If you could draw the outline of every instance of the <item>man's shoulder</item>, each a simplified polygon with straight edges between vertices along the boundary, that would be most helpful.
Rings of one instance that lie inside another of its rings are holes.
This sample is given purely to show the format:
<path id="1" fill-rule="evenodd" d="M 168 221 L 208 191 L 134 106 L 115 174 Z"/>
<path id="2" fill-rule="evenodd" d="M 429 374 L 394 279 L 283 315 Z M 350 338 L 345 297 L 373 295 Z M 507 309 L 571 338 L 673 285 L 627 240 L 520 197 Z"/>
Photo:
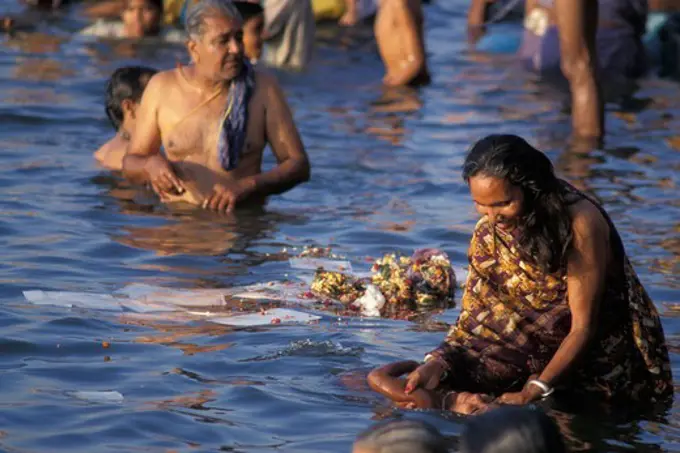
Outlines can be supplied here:
<path id="1" fill-rule="evenodd" d="M 154 93 L 167 90 L 169 88 L 178 84 L 178 80 L 177 73 L 178 69 L 174 69 L 166 70 L 158 72 L 150 78 L 145 90 Z"/>
<path id="2" fill-rule="evenodd" d="M 267 90 L 272 87 L 278 87 L 279 85 L 277 78 L 274 74 L 264 69 L 260 68 L 255 68 L 255 85 L 257 89 L 262 89 Z"/>

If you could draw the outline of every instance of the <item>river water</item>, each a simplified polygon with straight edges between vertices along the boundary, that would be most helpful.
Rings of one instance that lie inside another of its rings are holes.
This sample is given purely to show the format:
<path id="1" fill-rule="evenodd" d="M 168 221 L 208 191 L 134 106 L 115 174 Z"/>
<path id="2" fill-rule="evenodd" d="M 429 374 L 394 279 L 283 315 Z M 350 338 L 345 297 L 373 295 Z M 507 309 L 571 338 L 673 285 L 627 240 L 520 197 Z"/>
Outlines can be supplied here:
<path id="1" fill-rule="evenodd" d="M 108 313 L 33 306 L 23 301 L 23 289 L 111 292 L 133 282 L 187 288 L 222 287 L 284 278 L 292 273 L 282 251 L 310 245 L 330 246 L 359 265 L 390 250 L 408 253 L 419 247 L 440 246 L 461 266 L 476 216 L 459 170 L 470 143 L 488 133 L 515 132 L 550 154 L 562 175 L 601 199 L 620 230 L 632 261 L 661 312 L 677 376 L 680 326 L 674 310 L 680 303 L 680 141 L 680 91 L 676 84 L 651 78 L 643 82 L 634 104 L 608 110 L 608 139 L 604 149 L 586 152 L 568 151 L 569 118 L 562 112 L 563 98 L 518 69 L 513 57 L 473 54 L 464 45 L 464 1 L 458 0 L 427 7 L 427 37 L 434 84 L 419 91 L 384 91 L 379 84 L 383 69 L 368 30 L 349 32 L 321 29 L 315 63 L 303 74 L 279 73 L 314 168 L 311 182 L 271 201 L 264 209 L 240 211 L 229 220 L 204 213 L 172 213 L 129 191 L 96 167 L 90 154 L 112 134 L 102 108 L 105 79 L 120 64 L 141 63 L 167 69 L 185 58 L 183 50 L 170 47 L 90 44 L 71 39 L 69 33 L 85 25 L 77 10 L 43 18 L 37 35 L 0 41 L 0 338 L 0 450 L 11 452 L 270 451 L 347 452 L 356 433 L 386 416 L 427 419 L 453 438 L 461 431 L 462 419 L 439 414 L 395 411 L 361 385 L 361 372 L 399 358 L 417 359 L 443 338 L 444 330 L 398 321 L 341 320 L 327 315 L 317 325 L 267 327 L 236 330 L 205 322 L 182 323 L 136 322 Z M 574 446 L 605 451 L 680 451 L 680 420 L 675 408 L 654 417 L 598 417 L 557 413 Z M 76 391 L 117 391 L 123 400 L 97 401 L 75 398 Z M 453 323 L 455 310 L 439 318 Z"/>

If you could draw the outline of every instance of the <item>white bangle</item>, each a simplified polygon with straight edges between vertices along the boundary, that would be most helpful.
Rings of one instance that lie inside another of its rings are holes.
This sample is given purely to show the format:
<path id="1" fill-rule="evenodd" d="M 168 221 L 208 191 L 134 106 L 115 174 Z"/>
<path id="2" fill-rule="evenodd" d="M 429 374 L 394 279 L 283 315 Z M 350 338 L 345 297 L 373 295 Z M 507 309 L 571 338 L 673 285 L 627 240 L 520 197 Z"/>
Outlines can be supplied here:
<path id="1" fill-rule="evenodd" d="M 554 387 L 551 387 L 545 383 L 541 381 L 536 379 L 533 379 L 528 381 L 527 385 L 533 385 L 541 389 L 543 393 L 541 394 L 541 398 L 545 399 L 546 398 L 553 394 L 555 390 Z"/>

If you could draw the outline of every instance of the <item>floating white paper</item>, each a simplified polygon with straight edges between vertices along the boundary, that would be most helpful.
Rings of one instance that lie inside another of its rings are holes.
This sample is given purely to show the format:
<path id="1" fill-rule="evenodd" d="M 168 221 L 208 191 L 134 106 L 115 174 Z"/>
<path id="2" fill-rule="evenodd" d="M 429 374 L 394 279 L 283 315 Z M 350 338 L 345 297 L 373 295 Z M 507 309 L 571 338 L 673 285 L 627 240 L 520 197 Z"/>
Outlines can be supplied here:
<path id="1" fill-rule="evenodd" d="M 335 260 L 320 258 L 312 258 L 304 257 L 302 258 L 290 258 L 289 261 L 290 266 L 295 269 L 316 271 L 317 269 L 321 268 L 327 271 L 344 272 L 352 273 L 352 267 L 350 262 L 345 260 Z"/>
<path id="2" fill-rule="evenodd" d="M 118 291 L 118 293 L 145 304 L 159 304 L 190 307 L 209 306 L 221 306 L 226 304 L 224 297 L 230 293 L 230 290 L 224 289 L 175 289 L 143 284 L 131 284 Z"/>
<path id="3" fill-rule="evenodd" d="M 265 313 L 255 313 L 216 318 L 208 318 L 212 322 L 233 326 L 247 327 L 277 324 L 292 324 L 307 323 L 319 320 L 321 317 L 316 315 L 283 308 L 275 308 L 266 311 Z"/>
<path id="4" fill-rule="evenodd" d="M 116 391 L 75 391 L 70 393 L 71 396 L 78 399 L 91 402 L 102 403 L 114 403 L 118 404 L 123 402 L 124 398 L 122 394 Z"/>
<path id="5" fill-rule="evenodd" d="M 79 308 L 103 310 L 114 311 L 123 311 L 123 307 L 120 304 L 120 300 L 110 295 L 81 292 L 69 292 L 30 290 L 23 292 L 24 297 L 31 303 L 38 305 L 50 305 L 71 308 L 75 307 Z"/>
<path id="6" fill-rule="evenodd" d="M 287 282 L 277 282 L 272 282 L 257 284 L 236 288 L 232 288 L 233 292 L 230 297 L 244 299 L 261 299 L 273 301 L 277 301 L 295 304 L 309 304 L 319 302 L 315 299 L 307 299 L 299 297 L 303 293 L 309 291 L 308 285 L 299 284 Z"/>

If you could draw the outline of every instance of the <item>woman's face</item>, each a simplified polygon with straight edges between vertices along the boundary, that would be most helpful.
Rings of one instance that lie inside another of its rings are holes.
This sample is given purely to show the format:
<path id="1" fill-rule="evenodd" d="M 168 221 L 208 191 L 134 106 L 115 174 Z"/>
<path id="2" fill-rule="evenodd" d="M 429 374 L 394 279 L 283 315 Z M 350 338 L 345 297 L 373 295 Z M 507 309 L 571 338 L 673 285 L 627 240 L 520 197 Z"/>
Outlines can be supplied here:
<path id="1" fill-rule="evenodd" d="M 505 179 L 482 175 L 481 174 L 470 178 L 469 183 L 470 191 L 477 210 L 482 216 L 487 216 L 490 223 L 495 225 L 503 229 L 512 229 L 521 215 L 523 206 L 523 194 L 521 189 L 508 183 Z"/>

